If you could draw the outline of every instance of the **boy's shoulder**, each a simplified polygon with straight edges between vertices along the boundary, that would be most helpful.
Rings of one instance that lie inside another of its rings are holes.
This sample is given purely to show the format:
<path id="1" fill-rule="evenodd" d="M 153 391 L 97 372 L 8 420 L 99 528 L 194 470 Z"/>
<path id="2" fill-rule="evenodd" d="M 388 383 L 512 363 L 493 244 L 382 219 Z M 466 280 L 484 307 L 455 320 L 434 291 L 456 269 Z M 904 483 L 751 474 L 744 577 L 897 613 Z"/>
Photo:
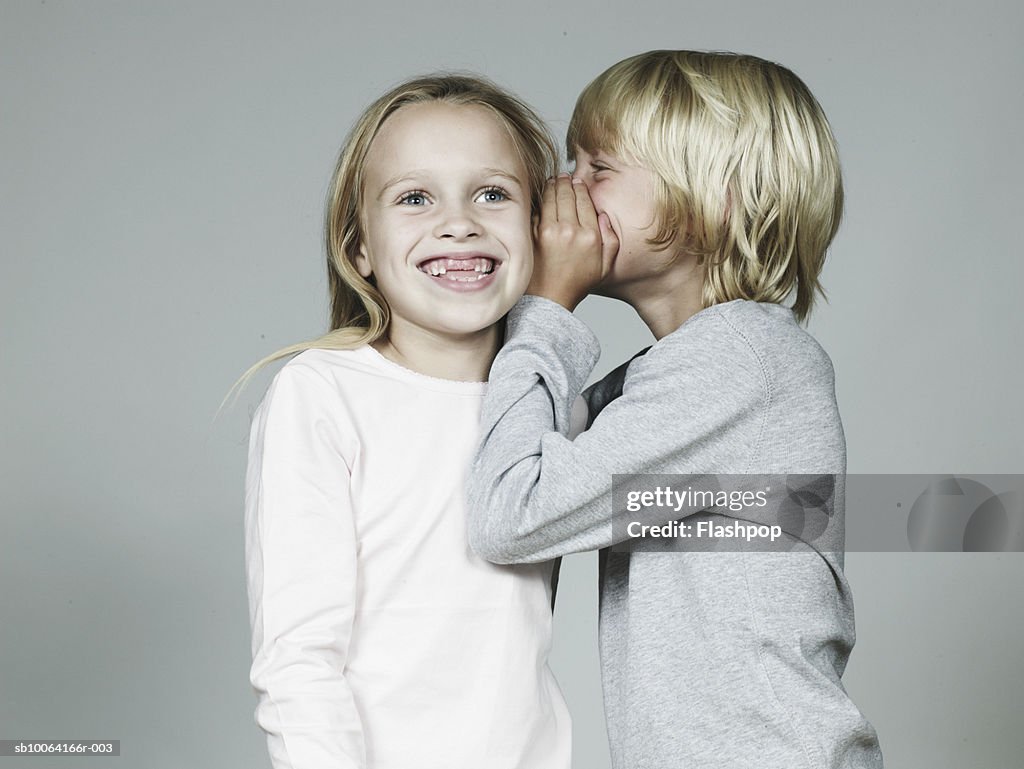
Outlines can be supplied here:
<path id="1" fill-rule="evenodd" d="M 815 339 L 797 323 L 792 310 L 782 305 L 740 300 L 710 306 L 694 315 L 675 331 L 659 340 L 643 355 L 630 362 L 623 385 L 624 389 L 637 387 L 649 392 L 671 392 L 680 387 L 732 394 L 737 399 L 750 402 L 787 393 L 804 397 L 834 397 L 834 371 L 831 360 Z"/>
<path id="2" fill-rule="evenodd" d="M 779 304 L 738 299 L 732 301 L 715 304 L 700 311 L 687 320 L 680 328 L 664 338 L 676 337 L 679 341 L 690 341 L 699 336 L 703 342 L 710 335 L 724 339 L 728 338 L 758 340 L 767 337 L 794 337 L 806 333 L 798 324 L 791 309 Z"/>
<path id="3" fill-rule="evenodd" d="M 817 340 L 798 323 L 792 310 L 784 305 L 746 300 L 735 300 L 707 307 L 688 319 L 679 329 L 665 337 L 652 350 L 662 347 L 665 354 L 676 355 L 689 350 L 700 350 L 702 358 L 724 365 L 737 359 L 752 359 L 767 370 L 782 365 L 826 365 L 831 369 L 831 361 Z"/>

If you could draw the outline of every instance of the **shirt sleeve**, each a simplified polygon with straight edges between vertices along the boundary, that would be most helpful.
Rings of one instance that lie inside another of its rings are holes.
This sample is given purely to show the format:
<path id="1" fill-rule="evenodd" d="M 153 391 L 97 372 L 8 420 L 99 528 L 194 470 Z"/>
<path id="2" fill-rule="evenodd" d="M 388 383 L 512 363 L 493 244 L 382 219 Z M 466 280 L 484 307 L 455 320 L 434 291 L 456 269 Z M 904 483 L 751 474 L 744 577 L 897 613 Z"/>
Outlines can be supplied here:
<path id="1" fill-rule="evenodd" d="M 764 417 L 767 386 L 755 355 L 744 349 L 742 337 L 727 334 L 706 343 L 709 335 L 694 327 L 673 340 L 671 351 L 652 347 L 633 367 L 612 373 L 619 380 L 587 391 L 592 424 L 572 441 L 567 436 L 571 406 L 597 361 L 601 349 L 592 331 L 576 317 L 549 299 L 525 295 L 508 315 L 505 343 L 493 363 L 482 411 L 481 437 L 473 461 L 467 491 L 470 544 L 479 555 L 495 563 L 535 562 L 575 552 L 599 549 L 626 539 L 626 512 L 612 509 L 613 474 L 744 472 L 758 447 L 749 440 L 749 422 Z M 653 507 L 650 512 L 630 513 L 628 519 L 653 524 L 664 523 L 664 513 Z"/>
<path id="2" fill-rule="evenodd" d="M 252 423 L 246 486 L 245 543 L 253 661 L 249 678 L 259 698 L 254 719 L 266 733 L 273 769 L 353 769 L 366 767 L 361 721 L 345 673 L 354 616 L 356 576 L 356 542 L 339 397 L 334 387 L 315 370 L 292 363 L 280 369 Z"/>

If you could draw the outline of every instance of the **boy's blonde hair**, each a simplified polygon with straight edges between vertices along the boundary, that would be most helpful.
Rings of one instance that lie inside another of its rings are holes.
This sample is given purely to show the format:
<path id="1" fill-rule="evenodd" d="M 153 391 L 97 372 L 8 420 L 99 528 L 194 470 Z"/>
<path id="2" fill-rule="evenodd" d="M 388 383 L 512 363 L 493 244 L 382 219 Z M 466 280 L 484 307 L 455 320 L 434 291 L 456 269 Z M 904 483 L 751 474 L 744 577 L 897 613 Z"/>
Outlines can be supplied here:
<path id="1" fill-rule="evenodd" d="M 826 251 L 838 228 L 843 209 L 843 189 L 836 145 L 823 110 L 804 83 L 786 67 L 749 55 L 661 50 L 640 54 L 617 63 L 590 83 L 579 96 L 567 133 L 567 151 L 572 160 L 577 147 L 589 152 L 607 151 L 654 172 L 657 180 L 658 233 L 650 240 L 651 246 L 680 248 L 696 254 L 705 266 L 702 306 L 738 299 L 780 303 L 795 290 L 794 313 L 802 322 L 810 312 L 817 292 L 824 295 L 819 279 Z"/>
<path id="2" fill-rule="evenodd" d="M 437 74 L 413 79 L 400 84 L 373 102 L 358 119 L 344 142 L 330 183 L 325 212 L 325 238 L 330 301 L 330 329 L 325 335 L 280 349 L 255 363 L 233 385 L 232 390 L 239 389 L 263 366 L 278 359 L 309 349 L 351 349 L 374 342 L 387 332 L 391 312 L 384 298 L 374 285 L 358 273 L 352 260 L 358 252 L 363 236 L 360 212 L 364 187 L 364 164 L 372 142 L 387 119 L 404 105 L 435 101 L 455 105 L 478 106 L 489 110 L 507 131 L 526 172 L 533 216 L 539 216 L 544 181 L 558 172 L 558 155 L 556 146 L 541 118 L 525 103 L 484 77 L 461 74 Z"/>

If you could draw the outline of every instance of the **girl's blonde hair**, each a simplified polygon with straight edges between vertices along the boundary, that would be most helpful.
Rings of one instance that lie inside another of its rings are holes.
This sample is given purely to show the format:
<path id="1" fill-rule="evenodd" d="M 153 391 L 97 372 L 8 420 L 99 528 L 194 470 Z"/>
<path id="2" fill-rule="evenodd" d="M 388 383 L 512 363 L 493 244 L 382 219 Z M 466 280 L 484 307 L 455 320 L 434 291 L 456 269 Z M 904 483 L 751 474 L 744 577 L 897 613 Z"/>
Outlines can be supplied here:
<path id="1" fill-rule="evenodd" d="M 696 255 L 705 267 L 702 306 L 738 299 L 781 303 L 795 290 L 794 313 L 802 322 L 810 312 L 817 292 L 825 296 L 819 278 L 827 249 L 838 230 L 843 208 L 843 188 L 836 144 L 823 111 L 804 83 L 786 67 L 752 56 L 729 53 L 656 50 L 618 62 L 591 82 L 579 96 L 567 133 L 567 152 L 573 160 L 577 146 L 590 154 L 605 150 L 654 172 L 657 179 L 658 232 L 649 242 L 653 246 L 682 248 Z"/>
<path id="2" fill-rule="evenodd" d="M 438 101 L 453 105 L 478 106 L 489 110 L 506 130 L 526 170 L 533 216 L 539 216 L 543 187 L 546 179 L 558 173 L 558 155 L 556 146 L 541 118 L 521 100 L 483 77 L 463 74 L 437 74 L 414 79 L 401 83 L 372 103 L 355 123 L 343 145 L 330 183 L 325 212 L 325 239 L 330 302 L 330 328 L 324 335 L 280 349 L 255 363 L 234 384 L 225 399 L 235 390 L 240 390 L 257 371 L 265 365 L 281 358 L 314 348 L 345 350 L 372 343 L 386 334 L 390 318 L 390 310 L 384 298 L 374 285 L 358 273 L 352 260 L 358 252 L 363 236 L 360 213 L 364 184 L 364 163 L 372 142 L 387 119 L 399 109 L 410 104 Z"/>

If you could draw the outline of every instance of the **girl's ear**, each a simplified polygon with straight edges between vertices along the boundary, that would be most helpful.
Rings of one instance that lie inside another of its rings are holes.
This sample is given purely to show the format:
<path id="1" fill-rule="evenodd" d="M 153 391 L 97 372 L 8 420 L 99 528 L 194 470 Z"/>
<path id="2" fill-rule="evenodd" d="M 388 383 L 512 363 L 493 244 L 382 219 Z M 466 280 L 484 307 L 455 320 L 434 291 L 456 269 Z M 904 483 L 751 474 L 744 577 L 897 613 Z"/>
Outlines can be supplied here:
<path id="1" fill-rule="evenodd" d="M 353 259 L 354 266 L 359 274 L 364 278 L 369 278 L 372 274 L 372 267 L 365 244 L 360 243 L 358 250 Z"/>

